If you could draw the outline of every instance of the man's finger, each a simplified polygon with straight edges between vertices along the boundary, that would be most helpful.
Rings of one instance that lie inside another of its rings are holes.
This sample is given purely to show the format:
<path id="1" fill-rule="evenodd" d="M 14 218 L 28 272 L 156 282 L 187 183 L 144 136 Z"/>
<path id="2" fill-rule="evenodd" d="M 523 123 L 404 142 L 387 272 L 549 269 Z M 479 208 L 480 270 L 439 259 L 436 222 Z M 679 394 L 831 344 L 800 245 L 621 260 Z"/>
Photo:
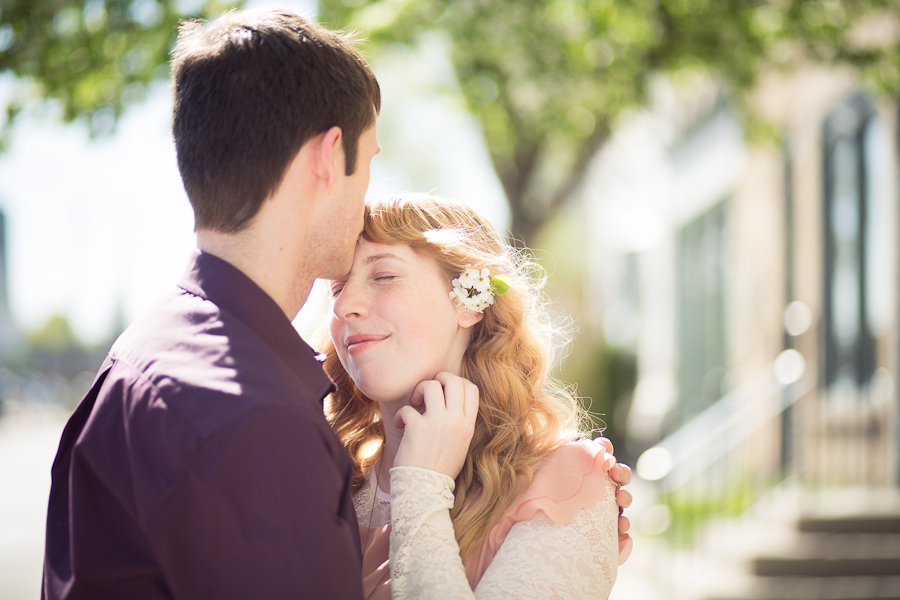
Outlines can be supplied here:
<path id="1" fill-rule="evenodd" d="M 625 533 L 621 533 L 619 536 L 619 551 L 618 564 L 621 565 L 627 560 L 631 553 L 633 545 L 633 541 L 629 535 Z"/>
<path id="2" fill-rule="evenodd" d="M 607 452 L 614 455 L 614 450 L 612 442 L 608 439 L 604 437 L 598 437 L 593 439 L 594 441 L 604 446 Z"/>
<path id="3" fill-rule="evenodd" d="M 629 484 L 632 477 L 632 473 L 630 467 L 622 463 L 617 463 L 610 471 L 611 478 L 621 487 Z"/>

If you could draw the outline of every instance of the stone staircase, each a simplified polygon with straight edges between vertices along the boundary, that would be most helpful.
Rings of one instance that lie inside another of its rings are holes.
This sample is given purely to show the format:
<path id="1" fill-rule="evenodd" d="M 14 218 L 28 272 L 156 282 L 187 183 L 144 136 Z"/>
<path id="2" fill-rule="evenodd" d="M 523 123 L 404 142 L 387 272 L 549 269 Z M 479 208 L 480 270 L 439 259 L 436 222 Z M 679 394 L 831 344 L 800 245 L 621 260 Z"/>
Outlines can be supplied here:
<path id="1" fill-rule="evenodd" d="M 781 543 L 757 550 L 745 562 L 747 578 L 727 595 L 706 594 L 707 600 L 900 600 L 900 504 L 891 503 L 885 511 L 884 507 L 875 514 L 862 510 L 857 514 L 803 516 L 792 520 L 794 529 L 781 537 Z M 848 502 L 843 508 L 858 506 Z"/>

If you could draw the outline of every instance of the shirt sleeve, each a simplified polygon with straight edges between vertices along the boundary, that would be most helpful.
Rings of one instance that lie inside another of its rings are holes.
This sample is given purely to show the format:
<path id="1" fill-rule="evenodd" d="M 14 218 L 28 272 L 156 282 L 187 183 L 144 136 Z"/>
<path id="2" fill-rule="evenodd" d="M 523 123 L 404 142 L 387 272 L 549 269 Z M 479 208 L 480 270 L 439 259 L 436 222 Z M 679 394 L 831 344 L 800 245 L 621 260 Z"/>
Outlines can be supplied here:
<path id="1" fill-rule="evenodd" d="M 462 599 L 475 598 L 467 580 L 449 512 L 454 502 L 453 490 L 454 482 L 450 477 L 433 471 L 412 467 L 393 467 L 390 472 L 392 524 L 390 542 L 391 600 L 434 599 Z"/>
<path id="2" fill-rule="evenodd" d="M 144 528 L 175 598 L 362 598 L 360 545 L 346 471 L 347 461 L 340 461 L 328 432 L 308 415 L 281 407 L 258 409 L 204 441 L 197 450 L 184 459 L 175 484 L 146 517 Z"/>
<path id="3" fill-rule="evenodd" d="M 431 598 L 477 599 L 481 600 L 562 597 L 570 600 L 607 598 L 615 580 L 618 554 L 617 519 L 614 484 L 609 483 L 601 501 L 592 507 L 580 510 L 572 521 L 564 525 L 556 524 L 540 511 L 532 519 L 514 524 L 473 592 L 469 586 L 449 515 L 453 500 L 453 482 L 449 477 L 420 469 L 402 467 L 391 469 L 392 511 L 391 557 L 392 599 Z"/>

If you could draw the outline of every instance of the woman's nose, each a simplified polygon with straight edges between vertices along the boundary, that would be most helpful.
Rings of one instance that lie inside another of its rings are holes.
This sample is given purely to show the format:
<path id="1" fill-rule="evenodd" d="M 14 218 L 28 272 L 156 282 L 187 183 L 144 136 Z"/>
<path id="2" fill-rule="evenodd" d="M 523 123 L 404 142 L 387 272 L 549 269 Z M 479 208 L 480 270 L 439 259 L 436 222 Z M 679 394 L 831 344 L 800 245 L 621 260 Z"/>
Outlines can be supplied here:
<path id="1" fill-rule="evenodd" d="M 364 317 L 367 313 L 365 297 L 364 291 L 357 285 L 347 282 L 338 294 L 334 302 L 332 310 L 337 318 L 345 321 Z"/>

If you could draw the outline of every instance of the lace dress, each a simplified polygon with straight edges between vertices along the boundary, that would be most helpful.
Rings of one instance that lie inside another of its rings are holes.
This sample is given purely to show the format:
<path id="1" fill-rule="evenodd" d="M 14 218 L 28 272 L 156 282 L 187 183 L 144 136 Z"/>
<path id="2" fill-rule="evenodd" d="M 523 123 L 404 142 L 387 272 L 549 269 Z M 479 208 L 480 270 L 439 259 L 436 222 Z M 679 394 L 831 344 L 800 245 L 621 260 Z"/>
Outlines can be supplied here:
<path id="1" fill-rule="evenodd" d="M 391 495 L 376 488 L 373 476 L 354 497 L 360 528 L 360 538 L 364 546 L 363 573 L 365 595 L 373 600 L 426 598 L 455 599 L 555 599 L 566 600 L 607 598 L 616 577 L 617 566 L 627 555 L 627 549 L 619 547 L 617 527 L 618 508 L 615 502 L 616 487 L 607 474 L 616 461 L 598 443 L 588 440 L 567 444 L 553 452 L 536 467 L 532 484 L 493 527 L 481 547 L 467 557 L 460 557 L 449 513 L 453 503 L 453 479 L 425 469 L 402 467 L 390 469 Z"/>

